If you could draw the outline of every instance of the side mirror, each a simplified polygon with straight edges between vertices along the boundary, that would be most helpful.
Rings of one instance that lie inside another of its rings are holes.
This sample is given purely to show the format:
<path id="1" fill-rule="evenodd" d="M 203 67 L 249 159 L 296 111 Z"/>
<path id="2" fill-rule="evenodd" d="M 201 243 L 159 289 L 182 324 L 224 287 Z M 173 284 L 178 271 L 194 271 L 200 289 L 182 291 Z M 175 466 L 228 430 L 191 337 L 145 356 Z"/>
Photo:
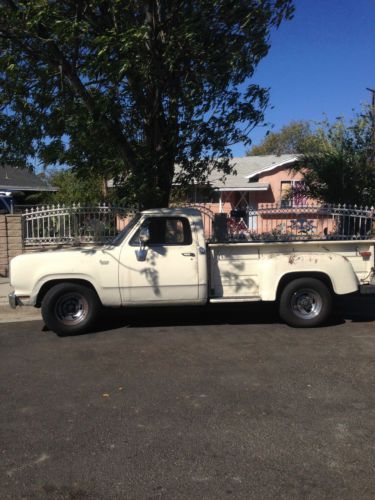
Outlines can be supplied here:
<path id="1" fill-rule="evenodd" d="M 139 236 L 139 240 L 140 246 L 139 250 L 136 250 L 136 257 L 138 261 L 145 261 L 147 256 L 147 250 L 145 246 L 150 239 L 150 232 L 148 227 L 143 227 L 140 231 Z"/>
<path id="2" fill-rule="evenodd" d="M 141 229 L 139 236 L 139 241 L 141 245 L 145 245 L 150 239 L 150 233 L 149 228 L 145 227 Z"/>

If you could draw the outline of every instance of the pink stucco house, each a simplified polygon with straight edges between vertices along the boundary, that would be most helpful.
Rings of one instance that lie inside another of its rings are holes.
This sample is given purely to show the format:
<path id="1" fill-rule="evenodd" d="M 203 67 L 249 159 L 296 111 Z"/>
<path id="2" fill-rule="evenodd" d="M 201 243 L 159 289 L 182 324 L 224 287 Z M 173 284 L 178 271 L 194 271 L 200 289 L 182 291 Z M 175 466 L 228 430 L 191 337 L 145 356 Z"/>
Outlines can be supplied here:
<path id="1" fill-rule="evenodd" d="M 245 229 L 254 233 L 266 233 L 279 232 L 285 234 L 291 234 L 312 233 L 322 235 L 326 234 L 334 229 L 332 220 L 328 219 L 317 203 L 303 195 L 303 178 L 302 174 L 293 170 L 293 166 L 299 160 L 297 155 L 286 154 L 282 155 L 249 156 L 233 158 L 232 162 L 235 172 L 223 179 L 220 173 L 212 172 L 208 177 L 208 184 L 211 189 L 206 186 L 194 185 L 190 200 L 191 203 L 201 203 L 213 213 L 225 213 L 237 220 L 241 220 Z"/>
<path id="2" fill-rule="evenodd" d="M 212 211 L 229 213 L 235 210 L 239 211 L 254 210 L 271 205 L 275 208 L 281 208 L 306 205 L 308 200 L 299 194 L 302 181 L 302 174 L 293 171 L 292 167 L 299 160 L 296 155 L 285 154 L 281 155 L 249 156 L 234 158 L 230 161 L 234 169 L 233 173 L 223 178 L 222 174 L 215 171 L 209 174 L 206 186 L 194 185 L 190 194 L 190 203 L 208 203 Z"/>
<path id="3" fill-rule="evenodd" d="M 209 183 L 218 195 L 217 203 L 219 211 L 227 212 L 236 209 L 257 209 L 266 204 L 272 204 L 280 207 L 306 204 L 306 199 L 294 198 L 292 194 L 294 189 L 301 181 L 302 175 L 291 170 L 299 158 L 295 155 L 266 155 L 264 156 L 249 156 L 237 158 L 233 158 L 232 162 L 235 172 L 224 179 L 216 172 L 211 173 L 208 179 Z"/>

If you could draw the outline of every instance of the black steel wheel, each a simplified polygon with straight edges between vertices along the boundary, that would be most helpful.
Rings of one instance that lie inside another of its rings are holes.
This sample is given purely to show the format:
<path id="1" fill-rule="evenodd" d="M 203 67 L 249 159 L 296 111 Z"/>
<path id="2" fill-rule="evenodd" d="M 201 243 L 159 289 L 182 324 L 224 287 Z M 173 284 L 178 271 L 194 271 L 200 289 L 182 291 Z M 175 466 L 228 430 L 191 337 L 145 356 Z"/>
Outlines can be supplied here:
<path id="1" fill-rule="evenodd" d="M 48 328 L 54 331 L 60 335 L 70 335 L 82 333 L 90 330 L 94 323 L 101 307 L 99 299 L 95 291 L 88 286 L 76 283 L 61 283 L 52 287 L 46 294 L 43 299 L 41 308 L 42 316 Z"/>
<path id="2" fill-rule="evenodd" d="M 286 285 L 281 294 L 279 304 L 279 313 L 281 318 L 288 324 L 295 327 L 313 327 L 318 326 L 325 322 L 331 313 L 332 307 L 332 294 L 328 287 L 321 280 L 314 278 L 299 278 L 292 281 Z"/>

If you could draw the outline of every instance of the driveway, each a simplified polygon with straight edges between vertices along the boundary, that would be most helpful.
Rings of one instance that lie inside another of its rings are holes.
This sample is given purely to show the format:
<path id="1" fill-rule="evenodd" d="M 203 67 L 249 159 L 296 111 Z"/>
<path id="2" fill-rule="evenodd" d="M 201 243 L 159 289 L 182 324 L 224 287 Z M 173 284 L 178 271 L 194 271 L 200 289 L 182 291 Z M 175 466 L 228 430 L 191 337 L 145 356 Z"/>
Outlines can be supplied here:
<path id="1" fill-rule="evenodd" d="M 115 499 L 240 498 L 249 499 L 302 498 L 373 499 L 375 495 L 375 299 L 367 299 L 351 308 L 344 304 L 345 322 L 339 315 L 329 326 L 311 330 L 293 329 L 279 323 L 272 308 L 256 305 L 232 308 L 134 311 L 129 315 L 105 313 L 96 333 L 62 339 L 43 328 L 41 321 L 0 324 L 0 498 L 5 499 Z"/>

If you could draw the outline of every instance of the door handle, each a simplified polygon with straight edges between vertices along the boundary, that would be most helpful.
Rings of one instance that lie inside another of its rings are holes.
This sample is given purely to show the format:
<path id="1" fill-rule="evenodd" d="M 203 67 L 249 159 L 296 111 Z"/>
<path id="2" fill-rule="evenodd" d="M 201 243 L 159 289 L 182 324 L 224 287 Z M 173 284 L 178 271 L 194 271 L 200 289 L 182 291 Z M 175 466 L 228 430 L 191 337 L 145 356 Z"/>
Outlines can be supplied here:
<path id="1" fill-rule="evenodd" d="M 183 256 L 188 257 L 195 257 L 195 253 L 189 252 L 185 252 L 187 253 L 182 253 Z"/>

